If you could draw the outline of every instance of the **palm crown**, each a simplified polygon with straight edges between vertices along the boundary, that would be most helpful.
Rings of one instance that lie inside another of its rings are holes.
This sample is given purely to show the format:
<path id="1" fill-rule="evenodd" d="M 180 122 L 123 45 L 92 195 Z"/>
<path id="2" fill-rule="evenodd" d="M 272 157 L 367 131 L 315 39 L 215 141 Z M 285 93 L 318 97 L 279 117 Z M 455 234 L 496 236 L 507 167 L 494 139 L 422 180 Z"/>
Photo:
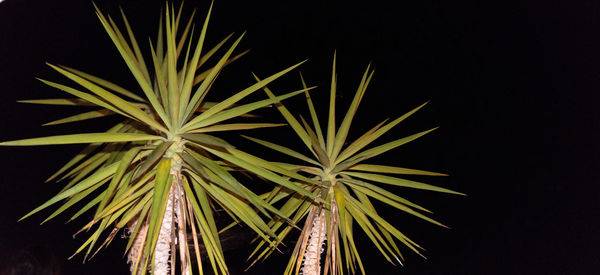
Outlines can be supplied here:
<path id="1" fill-rule="evenodd" d="M 87 147 L 47 180 L 68 179 L 68 183 L 58 194 L 22 218 L 27 217 L 59 202 L 64 203 L 45 220 L 51 219 L 81 201 L 88 201 L 70 220 L 92 210 L 92 220 L 80 230 L 96 229 L 76 253 L 84 251 L 87 257 L 96 247 L 100 248 L 110 243 L 120 229 L 127 227 L 131 233 L 127 247 L 132 274 L 145 273 L 150 270 L 158 274 L 167 274 L 168 268 L 174 268 L 174 257 L 178 251 L 182 271 L 189 275 L 192 270 L 186 235 L 189 229 L 193 234 L 194 253 L 198 263 L 197 272 L 202 273 L 199 243 L 203 243 L 211 266 L 215 273 L 227 274 L 227 269 L 219 240 L 219 232 L 213 217 L 213 209 L 220 206 L 237 221 L 245 224 L 271 244 L 275 235 L 261 217 L 279 216 L 287 219 L 284 214 L 240 183 L 230 172 L 238 170 L 250 170 L 265 178 L 312 199 L 318 199 L 313 194 L 280 176 L 257 165 L 257 161 L 246 157 L 234 157 L 226 149 L 235 150 L 229 143 L 208 133 L 279 126 L 271 123 L 222 123 L 228 120 L 301 93 L 306 89 L 246 104 L 238 104 L 240 100 L 300 65 L 291 66 L 249 87 L 218 103 L 208 102 L 204 100 L 215 80 L 224 67 L 245 53 L 234 56 L 233 52 L 244 35 L 238 38 L 212 68 L 201 70 L 209 59 L 224 45 L 231 35 L 206 52 L 203 48 L 212 5 L 208 12 L 198 38 L 193 39 L 192 15 L 185 26 L 180 24 L 182 8 L 177 11 L 168 5 L 160 21 L 156 43 L 149 43 L 152 66 L 148 66 L 125 15 L 121 12 L 128 40 L 110 16 L 105 16 L 96 8 L 98 18 L 122 57 L 143 93 L 144 97 L 106 80 L 68 67 L 48 65 L 85 89 L 77 88 L 41 79 L 43 83 L 68 93 L 76 98 L 23 100 L 27 103 L 86 106 L 93 106 L 101 108 L 48 123 L 49 125 L 79 121 L 115 114 L 123 116 L 124 120 L 105 132 L 75 134 L 18 140 L 0 143 L 5 146 L 16 146 L 89 143 Z M 287 176 L 310 180 L 286 171 Z M 105 240 L 97 246 L 103 235 Z M 226 159 L 220 161 L 215 155 Z"/>
<path id="2" fill-rule="evenodd" d="M 312 178 L 312 182 L 302 182 L 307 190 L 322 199 L 323 203 L 313 203 L 285 188 L 277 187 L 270 193 L 265 195 L 271 204 L 283 200 L 280 210 L 296 224 L 306 216 L 305 223 L 284 274 L 298 273 L 301 269 L 304 274 L 320 274 L 321 270 L 319 261 L 323 242 L 327 239 L 325 269 L 323 274 L 342 274 L 342 255 L 344 256 L 346 268 L 354 273 L 357 264 L 363 274 L 365 273 L 361 258 L 355 245 L 352 227 L 356 222 L 385 258 L 393 264 L 393 259 L 401 263 L 402 256 L 394 238 L 419 255 L 420 246 L 402 233 L 378 214 L 370 200 L 375 199 L 402 211 L 437 225 L 445 226 L 422 213 L 428 210 L 377 185 L 384 184 L 455 194 L 461 193 L 423 183 L 386 175 L 393 174 L 442 176 L 446 174 L 396 167 L 362 163 L 369 159 L 412 141 L 434 130 L 434 128 L 367 149 L 365 148 L 398 124 L 423 107 L 426 103 L 414 109 L 390 122 L 384 121 L 378 124 L 348 145 L 344 147 L 351 123 L 373 75 L 369 65 L 364 74 L 350 106 L 340 125 L 336 130 L 335 110 L 336 84 L 336 63 L 334 55 L 330 92 L 329 114 L 326 132 L 322 131 L 313 103 L 307 90 L 305 94 L 313 127 L 300 115 L 300 123 L 283 104 L 277 104 L 277 108 L 310 152 L 312 158 L 286 147 L 255 138 L 246 137 L 257 143 L 304 162 L 306 164 L 276 163 L 291 171 L 303 173 Z M 277 239 L 284 239 L 292 228 L 282 220 L 275 220 L 268 223 L 272 230 L 277 232 Z M 274 251 L 273 246 L 265 247 L 265 242 L 261 241 L 252 254 L 258 260 L 268 256 Z M 276 98 L 269 88 L 263 90 L 272 98 Z M 302 84 L 306 89 L 306 84 L 302 78 Z"/>

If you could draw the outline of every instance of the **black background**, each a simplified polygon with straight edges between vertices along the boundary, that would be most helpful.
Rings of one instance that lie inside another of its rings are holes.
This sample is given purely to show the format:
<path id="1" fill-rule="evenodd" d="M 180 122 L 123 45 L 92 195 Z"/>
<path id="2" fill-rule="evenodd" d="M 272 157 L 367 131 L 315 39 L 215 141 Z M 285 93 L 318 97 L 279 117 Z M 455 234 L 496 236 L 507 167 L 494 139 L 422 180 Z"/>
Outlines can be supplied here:
<path id="1" fill-rule="evenodd" d="M 407 251 L 406 267 L 395 267 L 385 262 L 365 238 L 360 239 L 367 272 L 383 274 L 592 274 L 600 268 L 598 212 L 599 189 L 596 175 L 598 158 L 598 93 L 600 86 L 600 3 L 596 1 L 471 1 L 370 1 L 356 3 L 320 1 L 216 1 L 208 34 L 208 45 L 213 45 L 230 33 L 248 31 L 239 49 L 252 49 L 249 55 L 225 69 L 209 97 L 219 100 L 253 83 L 249 71 L 264 76 L 308 58 L 301 70 L 310 84 L 320 86 L 313 94 L 324 119 L 333 51 L 337 48 L 339 77 L 338 118 L 349 103 L 367 64 L 371 61 L 377 70 L 350 132 L 353 138 L 387 117 L 395 117 L 428 100 L 432 101 L 426 108 L 382 138 L 386 141 L 440 125 L 440 130 L 375 160 L 379 163 L 450 173 L 451 177 L 421 180 L 469 194 L 465 197 L 395 189 L 435 212 L 434 218 L 452 227 L 450 231 L 390 210 L 382 214 L 427 249 L 425 261 Z M 45 62 L 73 66 L 137 90 L 136 84 L 95 16 L 90 1 L 7 0 L 0 5 L 0 140 L 8 140 L 65 133 L 103 131 L 115 119 L 103 119 L 63 126 L 39 127 L 42 123 L 77 113 L 77 109 L 18 104 L 15 100 L 65 96 L 62 92 L 41 85 L 36 76 L 64 83 L 69 82 L 45 66 Z M 80 149 L 79 145 L 22 148 L 0 148 L 0 265 L 7 264 L 15 254 L 38 249 L 54 255 L 64 274 L 128 274 L 122 252 L 125 242 L 117 241 L 90 262 L 83 265 L 81 256 L 66 260 L 85 239 L 70 237 L 85 221 L 64 225 L 66 215 L 39 227 L 44 215 L 37 215 L 19 223 L 15 220 L 59 191 L 61 185 L 42 181 Z M 125 1 L 96 1 L 102 10 L 118 18 L 118 4 L 124 8 L 146 53 L 145 37 L 155 35 L 161 2 Z M 288 258 L 278 255 L 250 270 L 246 274 L 280 274 Z M 289 128 L 250 133 L 293 146 L 300 144 Z M 245 267 L 246 241 L 228 251 L 232 274 L 240 274 Z M 271 85 L 278 94 L 301 87 L 295 71 Z M 187 0 L 185 6 L 187 15 L 196 7 L 203 19 L 209 2 Z M 246 150 L 273 159 L 276 155 L 229 136 Z M 302 98 L 289 100 L 288 106 L 296 112 L 307 114 Z"/>

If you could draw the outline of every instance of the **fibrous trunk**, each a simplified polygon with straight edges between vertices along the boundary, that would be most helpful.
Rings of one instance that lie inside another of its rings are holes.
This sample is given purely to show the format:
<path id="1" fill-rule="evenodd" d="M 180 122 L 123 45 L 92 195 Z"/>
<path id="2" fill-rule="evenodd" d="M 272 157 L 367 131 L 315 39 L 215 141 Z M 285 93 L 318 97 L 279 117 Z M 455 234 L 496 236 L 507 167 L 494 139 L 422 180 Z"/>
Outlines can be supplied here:
<path id="1" fill-rule="evenodd" d="M 171 170 L 174 180 L 171 184 L 166 209 L 162 221 L 159 235 L 155 249 L 154 264 L 154 274 L 159 275 L 166 275 L 171 273 L 172 266 L 170 266 L 171 260 L 171 253 L 176 253 L 176 251 L 171 251 L 172 242 L 180 242 L 180 247 L 185 246 L 185 219 L 182 204 L 182 194 L 178 178 L 180 174 L 181 165 L 174 164 Z M 139 255 L 143 248 L 145 242 L 146 234 L 142 234 L 148 230 L 148 225 L 144 224 L 135 236 L 130 236 L 135 238 L 128 256 L 128 262 L 130 265 L 130 270 L 131 274 L 143 274 L 144 267 L 140 264 L 136 270 L 134 270 L 138 256 L 142 259 L 144 255 Z M 187 265 L 187 261 L 182 260 L 182 265 L 183 274 L 190 274 Z M 177 226 L 177 234 L 173 234 Z M 180 249 L 180 253 L 185 253 L 183 249 Z M 129 228 L 134 228 L 136 224 L 134 224 Z"/>
<path id="2" fill-rule="evenodd" d="M 175 184 L 171 184 L 165 213 L 162 222 L 158 239 L 156 245 L 155 249 L 154 264 L 155 265 L 154 274 L 159 275 L 166 275 L 170 273 L 169 264 L 170 258 L 170 254 L 172 238 L 172 232 L 174 224 L 174 217 L 175 191 Z"/>
<path id="3" fill-rule="evenodd" d="M 325 242 L 326 238 L 326 219 L 325 212 L 321 209 L 317 209 L 313 211 L 319 211 L 316 213 L 312 224 L 311 231 L 304 256 L 302 269 L 301 270 L 303 275 L 319 275 L 321 272 L 321 268 L 320 263 L 321 255 L 324 251 L 323 246 Z"/>
<path id="4" fill-rule="evenodd" d="M 131 274 L 142 274 L 143 267 L 139 264 L 136 270 L 136 263 L 141 256 L 140 253 L 143 249 L 144 244 L 145 236 L 148 230 L 148 223 L 144 223 L 140 228 L 137 235 L 133 236 L 130 236 L 130 238 L 135 238 L 128 254 L 128 258 L 127 262 L 130 266 L 130 270 Z M 133 223 L 129 228 L 129 233 L 133 232 L 134 229 L 139 221 Z"/>

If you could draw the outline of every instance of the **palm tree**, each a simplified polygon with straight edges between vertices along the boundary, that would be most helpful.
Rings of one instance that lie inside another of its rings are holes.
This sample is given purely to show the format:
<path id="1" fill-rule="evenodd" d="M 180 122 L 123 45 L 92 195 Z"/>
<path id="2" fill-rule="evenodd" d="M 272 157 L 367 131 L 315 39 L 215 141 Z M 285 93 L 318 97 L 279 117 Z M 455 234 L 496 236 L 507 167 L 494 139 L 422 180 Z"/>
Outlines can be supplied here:
<path id="1" fill-rule="evenodd" d="M 416 217 L 440 226 L 446 227 L 422 213 L 430 211 L 379 186 L 383 184 L 462 195 L 464 194 L 447 189 L 383 174 L 445 176 L 445 174 L 405 168 L 363 163 L 367 160 L 405 144 L 431 132 L 434 128 L 367 149 L 364 149 L 398 124 L 422 108 L 426 103 L 419 106 L 390 122 L 383 121 L 346 146 L 346 141 L 353 118 L 371 80 L 374 71 L 368 66 L 345 116 L 337 129 L 335 116 L 336 78 L 336 58 L 334 53 L 330 91 L 329 115 L 326 132 L 322 131 L 313 103 L 308 91 L 305 94 L 312 122 L 312 126 L 300 115 L 300 123 L 283 104 L 278 103 L 277 108 L 310 152 L 312 158 L 295 150 L 271 142 L 249 137 L 252 141 L 301 161 L 305 164 L 276 162 L 278 167 L 305 174 L 311 178 L 312 182 L 301 182 L 306 190 L 320 198 L 324 202 L 313 202 L 296 193 L 279 186 L 265 196 L 270 203 L 282 203 L 280 211 L 292 220 L 294 224 L 304 219 L 304 225 L 284 274 L 297 274 L 314 275 L 321 274 L 321 254 L 325 252 L 325 262 L 323 274 L 343 274 L 343 259 L 347 270 L 355 274 L 357 264 L 361 272 L 365 273 L 360 254 L 355 245 L 353 224 L 357 223 L 387 261 L 393 264 L 395 261 L 401 264 L 404 259 L 396 243 L 396 239 L 414 252 L 421 255 L 419 245 L 402 233 L 387 220 L 381 217 L 371 201 L 377 200 Z M 276 218 L 268 224 L 277 234 L 277 239 L 283 240 L 293 227 L 281 219 Z M 272 245 L 265 247 L 266 241 L 261 241 L 250 256 L 256 258 L 255 262 L 270 255 L 274 250 Z M 264 90 L 270 98 L 275 99 L 275 95 L 266 86 Z M 307 87 L 301 74 L 302 84 Z M 328 246 L 322 247 L 326 241 Z"/>
<path id="2" fill-rule="evenodd" d="M 149 270 L 154 274 L 167 274 L 178 269 L 187 274 L 194 272 L 203 273 L 199 247 L 201 242 L 208 256 L 210 265 L 215 274 L 227 274 L 227 268 L 219 239 L 219 231 L 213 217 L 213 209 L 223 209 L 237 222 L 244 224 L 274 246 L 274 233 L 262 217 L 280 216 L 289 221 L 282 212 L 269 204 L 238 181 L 231 173 L 241 170 L 250 170 L 284 187 L 312 199 L 316 196 L 281 176 L 259 166 L 251 159 L 233 162 L 219 158 L 231 156 L 227 150 L 235 148 L 226 141 L 213 135 L 218 132 L 280 126 L 272 123 L 226 123 L 229 119 L 247 116 L 250 112 L 309 90 L 305 89 L 250 103 L 240 104 L 242 99 L 300 65 L 296 64 L 250 86 L 220 102 L 209 102 L 204 99 L 223 68 L 247 52 L 232 55 L 244 35 L 240 35 L 213 67 L 206 68 L 205 63 L 230 39 L 230 35 L 208 51 L 203 48 L 212 7 L 208 11 L 198 37 L 194 38 L 193 13 L 185 26 L 181 22 L 182 6 L 177 11 L 168 4 L 160 20 L 156 42 L 149 45 L 152 66 L 148 66 L 125 14 L 120 11 L 126 33 L 121 32 L 112 17 L 103 15 L 96 6 L 97 16 L 139 86 L 143 96 L 104 79 L 66 66 L 48 65 L 80 86 L 69 86 L 41 79 L 43 83 L 70 94 L 72 98 L 22 100 L 27 103 L 72 106 L 94 106 L 98 109 L 47 123 L 49 125 L 74 122 L 111 115 L 121 115 L 123 120 L 104 132 L 72 134 L 1 142 L 1 146 L 23 146 L 69 144 L 90 144 L 49 178 L 67 181 L 63 189 L 55 196 L 23 217 L 28 217 L 59 202 L 63 202 L 44 222 L 71 208 L 78 210 L 71 220 L 89 212 L 93 219 L 79 231 L 92 230 L 92 234 L 75 253 L 85 252 L 85 259 L 110 243 L 122 228 L 129 232 L 129 241 L 126 248 L 132 274 L 144 274 Z M 197 268 L 193 268 L 187 240 L 188 231 L 192 233 Z M 286 172 L 286 177 L 309 180 L 290 172 Z M 79 208 L 73 206 L 82 201 L 88 202 Z M 175 265 L 178 254 L 180 265 Z"/>

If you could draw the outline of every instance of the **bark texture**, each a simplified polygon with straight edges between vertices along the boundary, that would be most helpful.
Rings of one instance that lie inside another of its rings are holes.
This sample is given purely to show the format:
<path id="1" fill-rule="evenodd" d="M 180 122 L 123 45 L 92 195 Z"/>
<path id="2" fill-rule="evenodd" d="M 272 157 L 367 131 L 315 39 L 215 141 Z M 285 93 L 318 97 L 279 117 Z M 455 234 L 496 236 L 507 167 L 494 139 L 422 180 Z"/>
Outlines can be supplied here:
<path id="1" fill-rule="evenodd" d="M 165 213 L 163 217 L 154 255 L 154 275 L 167 275 L 171 273 L 171 253 L 176 253 L 176 251 L 171 251 L 171 246 L 172 242 L 177 242 L 177 238 L 185 242 L 184 234 L 180 229 L 177 233 L 177 222 L 185 223 L 184 213 L 181 212 L 182 194 L 179 185 L 179 179 L 182 163 L 181 158 L 174 158 L 172 161 L 171 173 L 173 176 L 174 181 L 171 183 Z M 147 235 L 141 232 L 147 232 L 147 225 L 143 225 L 136 236 L 130 236 L 135 238 L 128 256 L 128 262 L 130 265 L 130 270 L 131 274 L 141 274 L 143 269 L 148 267 L 139 266 L 138 270 L 134 270 L 136 261 L 140 257 L 139 253 L 143 250 L 144 243 Z M 183 264 L 182 269 L 185 270 L 183 274 L 189 274 L 187 267 L 187 260 L 182 260 Z M 135 222 L 130 228 L 133 229 L 135 226 Z M 186 228 L 183 224 L 182 228 Z M 145 255 L 141 255 L 143 258 Z"/>
<path id="2" fill-rule="evenodd" d="M 180 186 L 177 186 L 176 191 L 177 196 L 175 198 L 175 219 L 177 227 L 177 238 L 176 236 L 177 245 L 179 248 L 179 252 L 181 268 L 181 274 L 188 275 L 190 274 L 190 264 L 189 259 L 187 256 L 188 247 L 187 244 L 187 233 L 185 211 L 184 212 L 185 199 L 184 194 Z"/>
<path id="3" fill-rule="evenodd" d="M 184 215 L 181 211 L 181 201 L 180 196 L 175 195 L 176 189 L 174 184 L 171 188 L 167 205 L 155 251 L 155 258 L 154 262 L 155 266 L 155 274 L 160 275 L 166 275 L 170 273 L 170 264 L 169 266 L 171 251 L 171 237 L 176 225 L 174 222 L 180 221 L 184 222 Z M 143 251 L 143 246 L 145 242 L 146 234 L 144 234 L 148 229 L 148 225 L 144 224 L 139 230 L 139 233 L 134 237 L 135 239 L 128 254 L 128 259 L 127 261 L 130 266 L 130 270 L 131 274 L 141 274 L 143 269 L 142 264 L 139 265 L 137 270 L 134 271 L 136 260 L 140 257 L 139 253 Z M 180 230 L 178 231 L 176 241 L 185 240 L 184 233 Z M 182 269 L 186 271 L 182 273 L 188 275 L 190 270 L 187 270 L 187 260 Z M 131 232 L 136 225 L 136 222 L 129 227 Z"/>
<path id="4" fill-rule="evenodd" d="M 141 274 L 140 271 L 144 269 L 140 263 L 136 271 L 134 269 L 139 256 L 141 260 L 141 255 L 139 253 L 143 251 L 143 247 L 145 240 L 148 227 L 149 226 L 145 224 L 140 227 L 136 236 L 129 236 L 135 238 L 129 251 L 128 256 L 127 262 L 130 266 L 130 270 L 131 274 Z M 130 234 L 131 234 L 139 221 L 135 221 L 128 229 Z"/>
<path id="5" fill-rule="evenodd" d="M 172 232 L 174 224 L 174 213 L 175 185 L 171 183 L 171 188 L 170 190 L 165 213 L 162 222 L 158 239 L 156 245 L 155 249 L 154 264 L 155 265 L 154 274 L 159 275 L 166 275 L 170 273 L 170 268 L 169 264 L 170 260 L 170 254 L 172 238 Z"/>
<path id="6" fill-rule="evenodd" d="M 326 238 L 326 217 L 324 211 L 320 211 L 320 213 L 313 220 L 311 231 L 306 250 L 303 261 L 303 265 L 301 271 L 303 275 L 319 275 L 321 272 L 320 259 L 324 249 L 323 245 L 324 245 Z"/>

